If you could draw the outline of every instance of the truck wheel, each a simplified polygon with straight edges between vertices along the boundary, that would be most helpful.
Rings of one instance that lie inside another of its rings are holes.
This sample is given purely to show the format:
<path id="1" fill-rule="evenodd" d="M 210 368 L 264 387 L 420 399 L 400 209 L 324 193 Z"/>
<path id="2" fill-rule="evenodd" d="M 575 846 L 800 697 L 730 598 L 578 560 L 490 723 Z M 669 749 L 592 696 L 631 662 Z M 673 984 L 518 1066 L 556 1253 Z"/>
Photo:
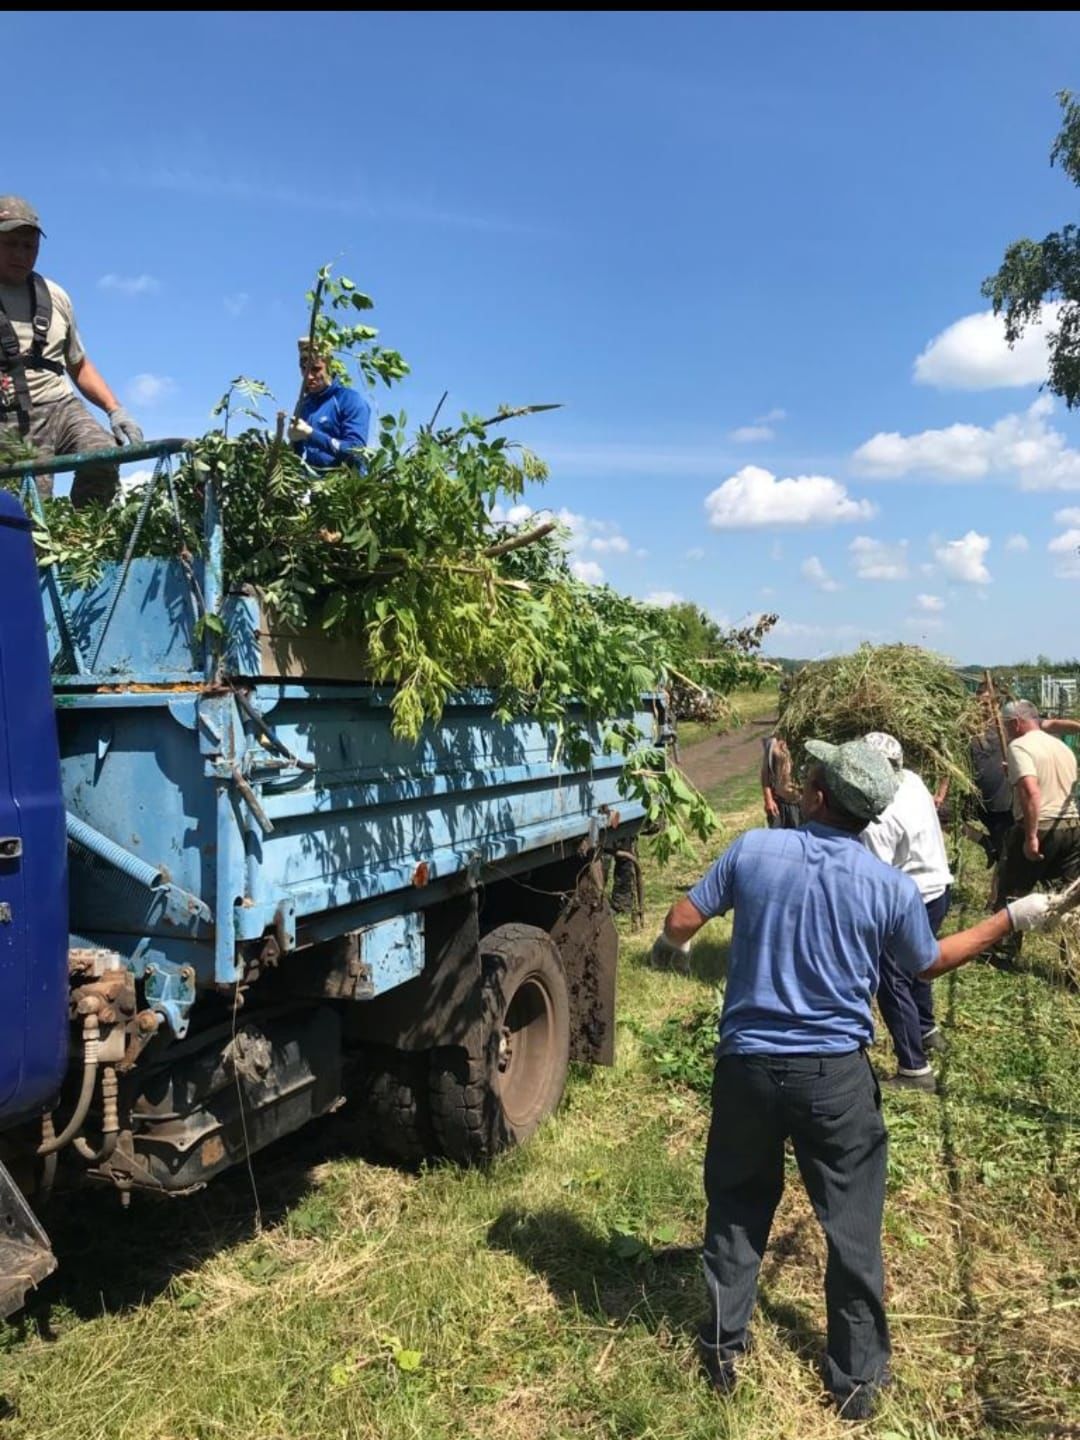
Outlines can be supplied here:
<path id="1" fill-rule="evenodd" d="M 365 1053 L 358 1099 L 364 1111 L 363 1121 L 365 1129 L 376 1146 L 394 1159 L 406 1165 L 416 1165 L 435 1152 L 436 1146 L 431 1126 L 427 1100 L 427 1054 L 410 1054 L 387 1047 L 372 1047 Z"/>
<path id="2" fill-rule="evenodd" d="M 459 1046 L 432 1051 L 430 1075 L 431 1117 L 435 1135 L 445 1156 L 460 1163 L 484 1163 L 502 1150 L 525 1142 L 557 1106 L 563 1094 L 569 1062 L 570 1027 L 567 983 L 558 950 L 546 932 L 529 925 L 509 924 L 497 928 L 481 941 L 482 1015 L 479 1054 Z"/>

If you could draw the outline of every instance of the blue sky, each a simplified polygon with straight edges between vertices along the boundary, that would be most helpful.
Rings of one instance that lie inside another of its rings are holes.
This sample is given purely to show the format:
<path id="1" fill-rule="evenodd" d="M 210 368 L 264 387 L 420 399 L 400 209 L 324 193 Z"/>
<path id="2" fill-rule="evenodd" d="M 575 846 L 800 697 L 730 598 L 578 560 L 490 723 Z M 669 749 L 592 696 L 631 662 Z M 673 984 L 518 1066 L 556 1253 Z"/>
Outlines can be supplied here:
<path id="1" fill-rule="evenodd" d="M 1008 353 L 978 291 L 1011 240 L 1075 220 L 1077 192 L 1047 158 L 1058 124 L 1057 89 L 1080 87 L 1080 18 L 1068 15 L 695 15 L 65 14 L 63 21 L 22 11 L 4 20 L 8 54 L 48 55 L 63 101 L 16 110 L 0 188 L 32 198 L 48 232 L 38 266 L 72 293 L 87 351 L 151 436 L 199 433 L 227 382 L 239 373 L 263 377 L 288 406 L 295 397 L 295 339 L 305 327 L 303 292 L 326 260 L 376 297 L 374 322 L 414 367 L 409 382 L 376 402 L 425 420 L 448 388 L 446 414 L 556 399 L 566 408 L 522 425 L 516 433 L 551 464 L 551 480 L 528 501 L 572 516 L 579 569 L 635 595 L 684 596 L 729 622 L 764 609 L 781 613 L 772 652 L 808 656 L 844 651 L 860 640 L 915 639 L 970 662 L 1080 653 L 1072 616 L 1080 590 L 1080 418 L 1039 392 L 1045 342 Z"/>

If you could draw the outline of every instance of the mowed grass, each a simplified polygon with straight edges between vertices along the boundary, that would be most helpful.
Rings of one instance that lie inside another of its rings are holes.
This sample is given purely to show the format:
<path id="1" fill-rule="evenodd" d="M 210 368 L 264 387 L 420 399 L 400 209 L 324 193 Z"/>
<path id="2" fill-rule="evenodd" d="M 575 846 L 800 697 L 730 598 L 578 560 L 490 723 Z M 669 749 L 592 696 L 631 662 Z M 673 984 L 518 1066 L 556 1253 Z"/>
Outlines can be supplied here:
<path id="1" fill-rule="evenodd" d="M 254 1161 L 264 1223 L 256 1229 L 250 1181 L 242 1173 L 216 1182 L 200 1196 L 158 1205 L 136 1199 L 125 1217 L 108 1194 L 76 1195 L 53 1221 L 65 1268 L 28 1320 L 7 1330 L 0 1372 L 3 1437 L 75 1440 L 324 1440 L 328 1437 L 650 1437 L 654 1440 L 815 1440 L 851 1432 L 822 1403 L 817 1363 L 823 1344 L 822 1241 L 793 1168 L 764 1266 L 754 1348 L 735 1397 L 717 1401 L 697 1378 L 692 1341 L 704 1298 L 696 1253 L 702 1218 L 700 1168 L 707 1118 L 704 1102 L 649 1036 L 667 1020 L 698 1015 L 714 1001 L 726 957 L 727 924 L 715 921 L 696 944 L 689 976 L 649 968 L 648 945 L 672 896 L 698 878 L 706 853 L 648 876 L 646 930 L 624 934 L 617 1066 L 573 1074 L 564 1105 L 529 1146 L 480 1173 L 437 1167 L 410 1175 L 348 1153 L 333 1123 L 279 1146 Z M 885 1097 L 892 1134 L 886 1248 L 897 1380 L 867 1432 L 889 1440 L 991 1435 L 1063 1436 L 1080 1423 L 1080 1251 L 1077 1206 L 1080 1152 L 1080 998 L 1046 965 L 1056 948 L 1046 940 L 1027 957 L 1045 973 L 1008 975 L 978 963 L 939 983 L 938 1002 L 952 1049 L 942 1065 L 943 1095 Z M 754 788 L 737 783 L 712 797 L 724 815 L 725 839 L 759 818 Z M 972 919 L 982 899 L 984 875 L 968 851 L 962 889 Z M 893 1068 L 886 1045 L 877 1045 L 880 1070 Z"/>

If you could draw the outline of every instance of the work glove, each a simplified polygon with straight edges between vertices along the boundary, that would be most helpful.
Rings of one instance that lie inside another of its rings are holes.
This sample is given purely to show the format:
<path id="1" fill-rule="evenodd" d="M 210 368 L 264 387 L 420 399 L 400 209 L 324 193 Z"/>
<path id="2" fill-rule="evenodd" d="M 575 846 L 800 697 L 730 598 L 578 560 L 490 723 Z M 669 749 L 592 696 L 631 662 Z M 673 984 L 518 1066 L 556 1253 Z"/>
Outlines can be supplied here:
<path id="1" fill-rule="evenodd" d="M 663 968 L 669 966 L 688 972 L 691 946 L 689 940 L 680 945 L 668 939 L 663 931 L 655 939 L 651 953 L 651 964 Z"/>
<path id="2" fill-rule="evenodd" d="M 1043 894 L 1032 894 L 1009 902 L 1006 906 L 1014 932 L 1021 933 L 1040 930 L 1045 927 L 1055 915 L 1055 908 L 1049 895 Z"/>
<path id="3" fill-rule="evenodd" d="M 143 431 L 123 406 L 117 406 L 114 410 L 110 411 L 108 416 L 114 438 L 120 444 L 136 445 L 143 443 L 144 439 Z"/>
<path id="4" fill-rule="evenodd" d="M 305 421 L 299 418 L 294 418 L 290 424 L 288 434 L 290 441 L 296 443 L 302 443 L 309 439 L 313 433 L 313 428 Z"/>

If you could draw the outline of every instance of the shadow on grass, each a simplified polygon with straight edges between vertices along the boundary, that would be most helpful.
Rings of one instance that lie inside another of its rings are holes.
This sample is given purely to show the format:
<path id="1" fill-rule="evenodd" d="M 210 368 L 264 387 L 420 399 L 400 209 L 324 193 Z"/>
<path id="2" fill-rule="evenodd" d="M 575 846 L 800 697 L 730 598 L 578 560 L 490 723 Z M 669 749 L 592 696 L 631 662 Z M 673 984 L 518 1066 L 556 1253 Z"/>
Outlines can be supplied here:
<path id="1" fill-rule="evenodd" d="M 512 1254 L 535 1274 L 541 1275 L 562 1307 L 619 1325 L 633 1319 L 651 1331 L 675 1331 L 690 1340 L 696 1338 L 706 1307 L 699 1246 L 674 1246 L 651 1249 L 643 1244 L 627 1255 L 621 1242 L 628 1238 L 616 1235 L 606 1238 L 587 1227 L 569 1210 L 550 1208 L 531 1212 L 511 1207 L 494 1221 L 486 1238 L 491 1248 Z M 797 1306 L 771 1300 L 763 1294 L 757 1303 L 760 1311 L 776 1328 L 781 1340 L 799 1355 L 820 1354 L 825 1343 L 821 1333 Z"/>
<path id="2" fill-rule="evenodd" d="M 354 1156 L 377 1165 L 392 1165 L 347 1113 L 318 1119 L 299 1133 L 285 1136 L 252 1157 L 253 1180 L 245 1165 L 235 1166 L 192 1195 L 171 1197 L 135 1192 L 129 1208 L 122 1210 L 116 1190 L 103 1186 L 60 1191 L 40 1213 L 60 1266 L 29 1299 L 23 1312 L 11 1322 L 13 1331 L 52 1340 L 54 1312 L 72 1313 L 84 1319 L 130 1311 L 161 1295 L 180 1274 L 195 1268 L 223 1250 L 242 1243 L 281 1224 L 292 1210 L 318 1188 L 311 1174 L 315 1167 L 334 1159 Z"/>
<path id="3" fill-rule="evenodd" d="M 690 956 L 677 962 L 661 963 L 652 961 L 651 952 L 647 953 L 643 962 L 646 968 L 658 971 L 669 971 L 691 977 L 713 986 L 726 980 L 730 953 L 730 941 L 695 940 Z"/>

